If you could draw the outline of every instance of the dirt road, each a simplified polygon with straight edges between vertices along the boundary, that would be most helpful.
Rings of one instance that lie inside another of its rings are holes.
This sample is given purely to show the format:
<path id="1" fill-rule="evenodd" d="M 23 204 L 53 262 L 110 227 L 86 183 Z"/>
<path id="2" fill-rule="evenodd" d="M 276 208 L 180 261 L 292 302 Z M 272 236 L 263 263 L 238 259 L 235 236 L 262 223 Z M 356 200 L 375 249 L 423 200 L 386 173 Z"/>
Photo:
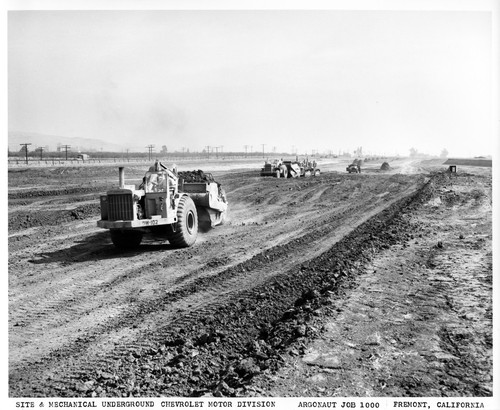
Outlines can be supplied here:
<path id="1" fill-rule="evenodd" d="M 227 223 L 199 236 L 194 248 L 176 249 L 151 237 L 145 240 L 138 251 L 124 253 L 113 248 L 107 232 L 95 227 L 99 216 L 98 195 L 117 185 L 116 169 L 107 167 L 16 170 L 9 173 L 9 329 L 10 395 L 27 397 L 128 396 L 248 395 L 252 393 L 251 382 L 257 375 L 274 374 L 287 364 L 283 352 L 299 340 L 310 339 L 315 333 L 300 316 L 311 300 L 322 301 L 325 295 L 345 292 L 344 286 L 357 279 L 351 274 L 388 247 L 410 240 L 412 226 L 398 215 L 425 195 L 429 199 L 429 173 L 408 173 L 417 168 L 404 165 L 405 173 L 373 171 L 357 175 L 331 171 L 314 178 L 290 179 L 261 178 L 257 170 L 226 170 L 213 173 L 226 190 L 230 209 Z M 133 167 L 127 169 L 127 183 L 140 182 L 144 169 Z"/>

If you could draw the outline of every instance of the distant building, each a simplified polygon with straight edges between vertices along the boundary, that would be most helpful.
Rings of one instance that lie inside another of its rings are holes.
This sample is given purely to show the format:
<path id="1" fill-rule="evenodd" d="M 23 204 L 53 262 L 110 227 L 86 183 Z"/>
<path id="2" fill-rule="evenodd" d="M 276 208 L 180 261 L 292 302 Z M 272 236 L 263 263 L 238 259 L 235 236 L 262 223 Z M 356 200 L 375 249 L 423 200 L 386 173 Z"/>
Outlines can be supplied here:
<path id="1" fill-rule="evenodd" d="M 87 154 L 78 154 L 76 158 L 78 159 L 76 160 L 87 160 L 91 157 Z"/>

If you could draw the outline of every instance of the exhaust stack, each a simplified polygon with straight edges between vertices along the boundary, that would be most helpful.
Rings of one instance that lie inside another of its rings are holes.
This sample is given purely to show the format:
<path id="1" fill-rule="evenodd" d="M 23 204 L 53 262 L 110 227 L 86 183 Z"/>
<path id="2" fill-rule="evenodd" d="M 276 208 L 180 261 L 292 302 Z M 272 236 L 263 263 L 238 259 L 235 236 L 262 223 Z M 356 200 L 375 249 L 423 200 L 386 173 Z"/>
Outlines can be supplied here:
<path id="1" fill-rule="evenodd" d="M 124 167 L 119 167 L 119 188 L 122 189 L 123 189 L 125 185 L 124 182 Z"/>

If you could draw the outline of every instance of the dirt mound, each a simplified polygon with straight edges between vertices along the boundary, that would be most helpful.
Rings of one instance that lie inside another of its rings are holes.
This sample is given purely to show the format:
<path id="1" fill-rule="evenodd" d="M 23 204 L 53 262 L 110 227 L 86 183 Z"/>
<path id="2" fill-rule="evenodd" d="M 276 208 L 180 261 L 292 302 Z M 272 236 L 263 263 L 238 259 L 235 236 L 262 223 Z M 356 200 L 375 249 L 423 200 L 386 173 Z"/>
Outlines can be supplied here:
<path id="1" fill-rule="evenodd" d="M 478 189 L 472 189 L 471 191 L 463 192 L 456 189 L 448 189 L 444 188 L 439 191 L 439 198 L 441 202 L 450 207 L 460 205 L 458 206 L 462 206 L 470 202 L 476 206 L 480 205 L 486 200 L 486 196 L 484 190 Z"/>
<path id="2" fill-rule="evenodd" d="M 189 183 L 192 182 L 216 182 L 213 177 L 211 173 L 205 173 L 204 171 L 200 170 L 196 170 L 192 171 L 182 171 L 178 172 L 178 177 L 184 179 L 184 181 Z"/>
<path id="3" fill-rule="evenodd" d="M 389 163 L 385 162 L 383 162 L 380 169 L 385 171 L 390 170 L 390 166 Z"/>
<path id="4" fill-rule="evenodd" d="M 62 195 L 69 195 L 82 194 L 93 193 L 98 192 L 96 187 L 76 187 L 72 188 L 57 189 L 35 190 L 26 190 L 8 194 L 8 200 L 19 199 L 31 198 L 40 197 L 46 197 Z"/>
<path id="5" fill-rule="evenodd" d="M 16 212 L 9 215 L 9 221 L 8 226 L 9 232 L 34 227 L 51 226 L 69 222 L 76 220 L 80 220 L 98 215 L 100 211 L 100 207 L 99 204 L 87 204 L 78 207 L 72 210 L 37 211 L 20 212 Z"/>

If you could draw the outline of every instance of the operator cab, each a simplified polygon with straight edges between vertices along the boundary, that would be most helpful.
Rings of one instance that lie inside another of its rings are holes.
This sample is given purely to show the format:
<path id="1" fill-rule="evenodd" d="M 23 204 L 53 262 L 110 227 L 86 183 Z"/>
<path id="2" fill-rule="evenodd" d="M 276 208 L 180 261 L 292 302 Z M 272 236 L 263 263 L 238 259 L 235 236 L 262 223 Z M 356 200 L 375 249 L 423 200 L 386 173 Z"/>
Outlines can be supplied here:
<path id="1" fill-rule="evenodd" d="M 167 187 L 168 185 L 166 172 L 147 172 L 145 176 L 144 188 L 146 193 L 150 193 L 165 192 L 167 191 Z"/>

